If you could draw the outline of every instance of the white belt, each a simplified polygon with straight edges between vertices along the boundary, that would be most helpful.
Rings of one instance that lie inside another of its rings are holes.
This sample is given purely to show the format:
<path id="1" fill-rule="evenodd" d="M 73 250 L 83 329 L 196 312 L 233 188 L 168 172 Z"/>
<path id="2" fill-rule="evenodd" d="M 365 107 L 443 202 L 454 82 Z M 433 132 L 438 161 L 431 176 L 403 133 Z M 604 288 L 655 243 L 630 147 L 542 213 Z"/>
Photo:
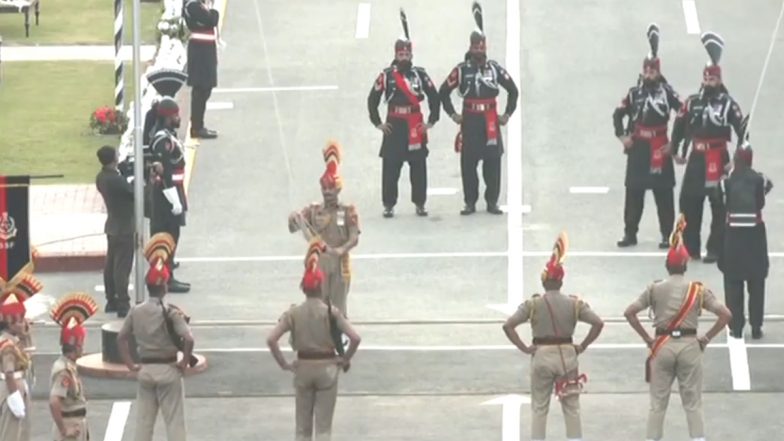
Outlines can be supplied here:
<path id="1" fill-rule="evenodd" d="M 184 182 L 185 175 L 183 174 L 173 174 L 172 177 L 172 181 L 175 182 Z"/>
<path id="2" fill-rule="evenodd" d="M 13 374 L 13 379 L 17 379 L 17 380 L 26 378 L 25 377 L 25 371 L 15 371 Z M 0 373 L 0 380 L 1 380 L 5 381 L 6 377 L 5 373 Z"/>
<path id="3" fill-rule="evenodd" d="M 730 222 L 729 221 L 728 226 L 733 227 L 754 227 L 758 225 L 756 222 Z"/>
<path id="4" fill-rule="evenodd" d="M 190 35 L 190 39 L 200 40 L 205 41 L 216 41 L 216 37 L 214 34 L 192 33 Z"/>

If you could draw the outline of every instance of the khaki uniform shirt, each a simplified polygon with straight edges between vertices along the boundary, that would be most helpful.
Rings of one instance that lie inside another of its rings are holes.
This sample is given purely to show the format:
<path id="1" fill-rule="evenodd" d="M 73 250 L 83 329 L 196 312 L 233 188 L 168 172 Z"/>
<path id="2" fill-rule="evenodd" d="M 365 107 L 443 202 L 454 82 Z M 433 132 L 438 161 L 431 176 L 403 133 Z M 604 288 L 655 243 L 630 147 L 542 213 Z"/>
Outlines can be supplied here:
<path id="1" fill-rule="evenodd" d="M 331 337 L 329 325 L 329 314 L 327 305 L 319 298 L 310 298 L 300 304 L 292 307 L 281 316 L 280 320 L 287 321 L 291 334 L 290 343 L 295 351 L 323 353 L 336 351 Z M 341 314 L 337 319 L 338 325 L 345 328 L 345 320 Z"/>
<path id="2" fill-rule="evenodd" d="M 339 247 L 347 243 L 350 238 L 360 234 L 360 228 L 358 214 L 355 206 L 340 204 L 336 207 L 326 207 L 320 203 L 314 203 L 304 209 L 301 214 L 312 228 L 312 233 L 317 234 L 330 247 Z M 320 265 L 323 271 L 330 272 L 338 271 L 341 264 L 348 266 L 348 253 L 341 262 L 338 256 L 323 253 L 320 258 Z"/>
<path id="3" fill-rule="evenodd" d="M 64 356 L 62 356 L 54 362 L 50 379 L 50 397 L 58 397 L 62 399 L 62 411 L 67 412 L 74 411 L 86 408 L 87 402 L 81 380 L 78 375 L 76 363 Z"/>
<path id="4" fill-rule="evenodd" d="M 133 333 L 137 346 L 138 355 L 142 358 L 165 358 L 177 356 L 178 350 L 169 335 L 164 318 L 162 304 L 166 309 L 173 322 L 175 331 L 180 337 L 188 334 L 189 328 L 181 311 L 160 298 L 150 297 L 143 303 L 133 306 L 124 320 L 121 332 Z"/>
<path id="5" fill-rule="evenodd" d="M 654 327 L 665 329 L 673 318 L 677 315 L 686 298 L 690 282 L 682 275 L 670 275 L 667 279 L 651 283 L 633 304 L 642 309 L 650 308 L 653 315 Z M 718 314 L 721 304 L 710 290 L 702 286 L 695 305 L 688 313 L 680 327 L 686 329 L 697 329 L 699 317 L 703 308 Z"/>
<path id="6" fill-rule="evenodd" d="M 544 295 L 534 295 L 519 306 L 513 317 L 523 323 L 530 321 L 534 338 L 562 337 L 572 337 L 578 321 L 592 324 L 596 324 L 602 321 L 585 301 L 576 296 L 563 294 L 559 290 L 547 291 Z M 548 309 L 548 302 L 553 315 Z"/>

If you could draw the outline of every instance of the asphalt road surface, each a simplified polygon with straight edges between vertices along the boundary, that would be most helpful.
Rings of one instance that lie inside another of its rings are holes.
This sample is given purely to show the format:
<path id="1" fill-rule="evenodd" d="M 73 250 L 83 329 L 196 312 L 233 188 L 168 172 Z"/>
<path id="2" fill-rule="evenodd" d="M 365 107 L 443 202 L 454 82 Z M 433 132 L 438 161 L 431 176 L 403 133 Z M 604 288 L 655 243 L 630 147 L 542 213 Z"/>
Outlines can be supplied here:
<path id="1" fill-rule="evenodd" d="M 303 298 L 298 288 L 306 244 L 301 236 L 287 233 L 287 213 L 320 198 L 318 178 L 324 170 L 320 151 L 331 137 L 343 144 L 344 201 L 358 205 L 363 232 L 354 256 L 349 312 L 364 340 L 350 372 L 341 377 L 333 440 L 496 440 L 529 439 L 529 359 L 509 346 L 500 328 L 507 309 L 540 290 L 538 275 L 560 230 L 569 232 L 572 254 L 567 259 L 565 291 L 582 295 L 609 324 L 596 344 L 580 358 L 589 381 L 582 403 L 585 440 L 623 441 L 644 438 L 649 396 L 642 376 L 646 350 L 621 317 L 626 306 L 653 280 L 665 276 L 652 195 L 648 195 L 637 248 L 620 251 L 614 244 L 622 233 L 624 157 L 612 131 L 611 112 L 636 79 L 648 47 L 644 34 L 649 21 L 660 24 L 662 71 L 682 96 L 698 90 L 707 57 L 698 34 L 712 29 L 727 41 L 722 64 L 726 84 L 745 112 L 750 111 L 782 2 L 697 1 L 644 2 L 627 0 L 484 2 L 489 56 L 508 67 L 522 91 L 518 112 L 503 132 L 507 150 L 503 167 L 502 202 L 509 214 L 494 217 L 481 209 L 474 216 L 459 216 L 463 204 L 458 159 L 451 147 L 457 127 L 445 114 L 430 134 L 428 218 L 416 218 L 404 169 L 395 219 L 382 218 L 380 132 L 369 123 L 365 99 L 378 72 L 392 60 L 394 40 L 401 34 L 397 8 L 404 6 L 409 16 L 416 65 L 424 66 L 439 85 L 465 52 L 473 25 L 469 0 L 336 1 L 230 0 L 223 35 L 228 45 L 220 54 L 219 89 L 213 92 L 207 125 L 220 131 L 220 139 L 201 142 L 191 183 L 189 223 L 182 235 L 178 278 L 194 284 L 191 294 L 169 296 L 192 316 L 198 350 L 209 359 L 209 371 L 186 380 L 189 440 L 293 440 L 293 391 L 290 375 L 279 370 L 265 348 L 266 335 L 285 308 Z M 783 199 L 777 186 L 769 196 L 765 211 L 771 257 L 764 339 L 729 347 L 721 334 L 705 352 L 705 412 L 708 439 L 761 441 L 780 438 L 784 424 L 774 417 L 784 398 L 780 369 L 784 351 L 784 301 L 777 293 L 784 283 Z M 752 131 L 757 167 L 779 183 L 784 162 L 774 142 L 784 136 L 779 109 L 784 83 L 784 48 L 775 45 L 755 111 Z M 122 421 L 122 403 L 134 400 L 133 382 L 87 379 L 92 439 L 103 439 L 113 407 Z M 36 399 L 43 400 L 58 329 L 43 324 L 36 332 L 38 342 Z M 47 295 L 100 288 L 100 273 L 41 275 Z M 664 435 L 673 440 L 688 439 L 678 393 L 672 397 Z M 694 262 L 688 271 L 724 298 L 720 274 L 715 266 Z M 37 439 L 46 440 L 50 422 L 44 400 L 37 402 L 33 414 Z M 565 439 L 560 407 L 553 400 L 548 439 Z M 89 341 L 90 352 L 100 351 L 99 324 L 112 319 L 102 313 L 93 320 Z M 126 422 L 117 423 L 125 441 L 133 438 L 136 411 L 132 405 Z M 155 439 L 166 439 L 161 425 Z"/>

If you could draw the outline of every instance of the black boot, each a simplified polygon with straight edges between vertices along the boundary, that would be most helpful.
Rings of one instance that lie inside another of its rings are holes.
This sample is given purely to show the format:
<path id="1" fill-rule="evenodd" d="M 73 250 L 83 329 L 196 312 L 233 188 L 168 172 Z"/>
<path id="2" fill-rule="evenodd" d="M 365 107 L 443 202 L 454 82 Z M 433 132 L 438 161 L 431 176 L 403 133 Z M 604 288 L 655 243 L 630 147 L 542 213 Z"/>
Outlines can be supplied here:
<path id="1" fill-rule="evenodd" d="M 126 317 L 130 309 L 130 304 L 128 303 L 120 303 L 119 305 L 118 303 L 116 310 L 117 316 L 118 318 L 122 318 Z"/>
<path id="2" fill-rule="evenodd" d="M 428 216 L 428 213 L 424 206 L 425 205 L 417 205 L 416 208 L 416 214 L 423 217 L 426 216 Z"/>
<path id="3" fill-rule="evenodd" d="M 178 281 L 173 278 L 169 280 L 167 290 L 171 293 L 186 293 L 190 291 L 190 285 Z"/>
<path id="4" fill-rule="evenodd" d="M 717 262 L 718 259 L 716 254 L 712 252 L 708 251 L 703 259 L 704 264 L 705 263 L 713 263 Z"/>
<path id="5" fill-rule="evenodd" d="M 466 204 L 462 211 L 461 209 L 460 215 L 470 215 L 476 212 L 476 209 L 474 204 L 470 205 Z"/>
<path id="6" fill-rule="evenodd" d="M 627 247 L 635 245 L 637 245 L 637 240 L 636 236 L 625 235 L 622 239 L 617 242 L 617 246 L 620 247 Z"/>
<path id="7" fill-rule="evenodd" d="M 763 333 L 761 329 L 762 328 L 754 327 L 756 328 L 752 328 L 752 339 L 760 339 L 763 337 Z"/>
<path id="8" fill-rule="evenodd" d="M 391 218 L 394 216 L 394 212 L 393 207 L 385 207 L 383 213 L 383 217 L 386 218 Z"/>
<path id="9" fill-rule="evenodd" d="M 661 249 L 668 249 L 670 245 L 668 236 L 664 235 L 663 234 L 661 242 L 658 244 L 658 248 Z"/>
<path id="10" fill-rule="evenodd" d="M 213 139 L 218 137 L 218 133 L 216 131 L 205 128 L 203 128 L 196 130 L 191 130 L 191 138 L 208 139 Z"/>
<path id="11" fill-rule="evenodd" d="M 104 311 L 105 313 L 109 313 L 116 312 L 117 310 L 117 304 L 116 300 L 111 299 L 113 300 L 107 300 Z"/>
<path id="12" fill-rule="evenodd" d="M 503 211 L 499 208 L 497 204 L 488 204 L 487 209 L 488 212 L 495 215 L 499 215 L 503 214 Z"/>

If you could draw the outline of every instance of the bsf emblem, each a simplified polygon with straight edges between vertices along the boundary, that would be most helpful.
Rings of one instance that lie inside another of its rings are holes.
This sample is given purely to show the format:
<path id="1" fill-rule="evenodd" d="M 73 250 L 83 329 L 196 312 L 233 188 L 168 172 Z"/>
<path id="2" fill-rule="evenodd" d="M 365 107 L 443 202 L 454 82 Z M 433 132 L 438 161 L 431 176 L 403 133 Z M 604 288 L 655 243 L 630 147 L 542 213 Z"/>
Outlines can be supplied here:
<path id="1" fill-rule="evenodd" d="M 17 233 L 17 229 L 13 217 L 10 217 L 7 212 L 3 212 L 0 216 L 0 240 L 4 241 L 8 241 L 16 237 Z"/>

